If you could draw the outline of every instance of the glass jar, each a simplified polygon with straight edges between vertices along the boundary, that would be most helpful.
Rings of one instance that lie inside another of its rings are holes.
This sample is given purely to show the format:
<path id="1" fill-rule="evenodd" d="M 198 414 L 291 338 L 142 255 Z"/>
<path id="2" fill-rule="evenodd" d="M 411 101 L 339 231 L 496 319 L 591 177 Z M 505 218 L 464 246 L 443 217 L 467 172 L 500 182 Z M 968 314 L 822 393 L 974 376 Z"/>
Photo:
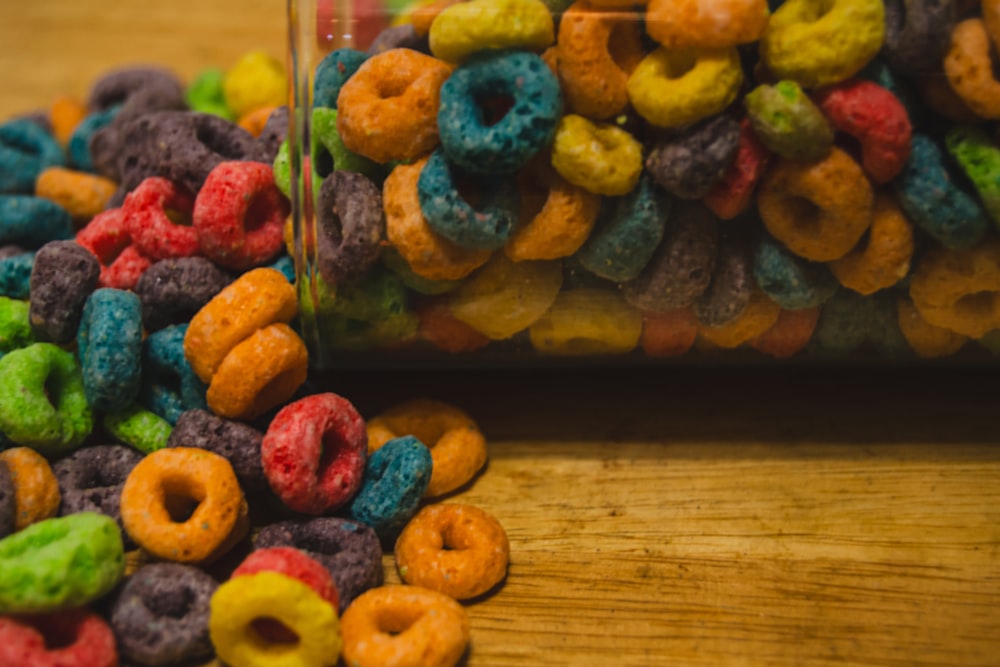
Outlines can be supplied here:
<path id="1" fill-rule="evenodd" d="M 303 333 L 315 366 L 607 364 L 701 362 L 989 361 L 1000 348 L 1000 244 L 996 237 L 1000 159 L 990 119 L 1000 117 L 1000 102 L 986 98 L 984 81 L 967 83 L 977 61 L 988 64 L 991 17 L 967 3 L 938 3 L 923 10 L 870 0 L 720 1 L 717 14 L 695 0 L 618 1 L 504 0 L 385 2 L 374 0 L 289 0 L 290 64 L 294 79 L 289 158 L 296 266 Z"/>

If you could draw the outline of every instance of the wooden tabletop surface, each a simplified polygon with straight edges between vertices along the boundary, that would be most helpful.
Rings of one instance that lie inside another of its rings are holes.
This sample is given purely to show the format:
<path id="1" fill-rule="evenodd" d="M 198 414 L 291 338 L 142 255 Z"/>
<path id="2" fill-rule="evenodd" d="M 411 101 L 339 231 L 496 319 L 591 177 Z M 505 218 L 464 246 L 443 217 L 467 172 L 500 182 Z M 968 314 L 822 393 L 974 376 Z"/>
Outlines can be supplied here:
<path id="1" fill-rule="evenodd" d="M 744 368 L 668 366 L 649 371 L 331 372 L 322 383 L 354 400 L 366 416 L 407 397 L 430 396 L 455 402 L 478 419 L 491 444 L 488 470 L 450 500 L 475 503 L 497 516 L 509 532 L 512 553 L 509 574 L 500 590 L 469 605 L 473 636 L 466 666 L 513 665 L 997 665 L 1000 654 L 1000 454 L 996 371 L 940 368 Z M 188 80 L 203 66 L 229 67 L 244 52 L 258 47 L 284 58 L 284 3 L 279 0 L 37 0 L 0 2 L 0 118 L 47 106 L 58 93 L 85 95 L 90 84 L 106 69 L 137 63 L 164 63 Z M 387 578 L 396 577 L 387 558 Z"/>

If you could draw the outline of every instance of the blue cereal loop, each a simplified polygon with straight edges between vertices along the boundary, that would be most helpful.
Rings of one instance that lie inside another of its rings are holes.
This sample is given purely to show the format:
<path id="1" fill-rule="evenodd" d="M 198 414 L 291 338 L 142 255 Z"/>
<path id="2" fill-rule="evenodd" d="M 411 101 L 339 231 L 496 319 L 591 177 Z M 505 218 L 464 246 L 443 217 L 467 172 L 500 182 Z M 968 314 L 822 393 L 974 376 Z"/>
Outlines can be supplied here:
<path id="1" fill-rule="evenodd" d="M 441 145 L 448 160 L 468 171 L 481 174 L 508 173 L 515 171 L 552 140 L 562 111 L 560 88 L 556 77 L 540 57 L 528 52 L 500 52 L 483 52 L 458 67 L 441 87 L 438 120 Z M 496 123 L 491 123 L 483 106 L 483 100 L 509 100 L 513 104 Z"/>
<path id="2" fill-rule="evenodd" d="M 141 357 L 142 337 L 141 300 L 133 292 L 109 288 L 100 288 L 87 298 L 76 340 L 83 376 L 84 390 L 89 404 L 96 410 L 107 411 L 123 410 L 131 404 L 138 394 L 141 380 Z"/>
<path id="3" fill-rule="evenodd" d="M 30 193 L 34 191 L 35 181 L 38 175 L 47 168 L 65 165 L 65 155 L 62 148 L 56 140 L 38 124 L 25 118 L 5 122 L 0 127 L 0 193 Z"/>
<path id="4" fill-rule="evenodd" d="M 792 310 L 811 308 L 826 302 L 838 290 L 838 283 L 835 277 L 825 264 L 807 261 L 791 253 L 772 238 L 766 237 L 759 242 L 755 252 L 754 265 L 754 277 L 758 286 L 770 299 L 785 309 Z"/>
<path id="5" fill-rule="evenodd" d="M 63 207 L 47 199 L 28 195 L 0 195 L 0 245 L 14 243 L 25 247 L 38 248 L 50 241 L 71 239 L 74 237 L 72 217 Z"/>
<path id="6" fill-rule="evenodd" d="M 367 53 L 351 48 L 342 48 L 330 52 L 320 63 L 315 70 L 313 93 L 313 106 L 333 109 L 337 109 L 337 98 L 343 85 L 369 57 Z"/>
<path id="7" fill-rule="evenodd" d="M 509 237 L 519 214 L 519 196 L 513 178 L 492 178 L 489 182 L 481 181 L 475 182 L 483 197 L 477 208 L 473 208 L 457 190 L 453 167 L 448 163 L 442 150 L 438 147 L 429 158 L 418 177 L 418 197 L 423 215 L 433 231 L 460 247 L 470 249 L 494 249 L 502 247 Z"/>
<path id="8" fill-rule="evenodd" d="M 960 249 L 975 245 L 988 231 L 990 223 L 983 209 L 976 200 L 961 190 L 953 181 L 945 164 L 943 152 L 931 138 L 921 134 L 913 134 L 911 157 L 894 183 L 901 207 L 911 221 L 949 249 Z"/>
<path id="9" fill-rule="evenodd" d="M 429 449 L 414 436 L 402 436 L 388 441 L 371 455 L 366 465 L 362 486 L 349 507 L 350 517 L 373 528 L 383 542 L 393 542 L 405 525 L 414 514 L 430 481 L 433 464 Z"/>
<path id="10" fill-rule="evenodd" d="M 623 282 L 635 278 L 647 264 L 663 237 L 665 224 L 671 207 L 671 201 L 668 195 L 654 183 L 648 173 L 643 173 L 636 188 L 627 195 L 607 200 L 600 213 L 594 230 L 577 255 L 580 265 L 596 275 L 617 282 Z"/>
<path id="11" fill-rule="evenodd" d="M 104 110 L 92 113 L 86 117 L 77 125 L 72 134 L 67 145 L 67 150 L 71 164 L 81 171 L 94 172 L 95 168 L 91 155 L 90 146 L 90 139 L 97 131 L 110 124 L 121 108 L 120 104 Z"/>
<path id="12" fill-rule="evenodd" d="M 142 403 L 145 407 L 174 426 L 183 412 L 195 409 L 207 409 L 206 396 L 207 387 L 194 372 L 184 353 L 183 344 L 188 325 L 181 324 L 166 327 L 147 336 L 142 348 L 143 371 Z"/>
<path id="13" fill-rule="evenodd" d="M 30 278 L 34 262 L 35 252 L 28 252 L 0 259 L 0 295 L 16 299 L 28 299 L 30 294 Z"/>

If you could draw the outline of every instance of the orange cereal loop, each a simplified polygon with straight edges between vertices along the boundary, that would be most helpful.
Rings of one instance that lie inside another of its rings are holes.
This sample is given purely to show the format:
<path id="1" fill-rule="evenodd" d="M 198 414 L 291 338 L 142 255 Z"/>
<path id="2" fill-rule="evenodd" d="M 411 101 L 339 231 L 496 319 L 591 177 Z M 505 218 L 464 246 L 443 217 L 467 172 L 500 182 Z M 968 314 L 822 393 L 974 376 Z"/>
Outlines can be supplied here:
<path id="1" fill-rule="evenodd" d="M 423 587 L 443 593 L 457 600 L 465 600 L 485 593 L 505 578 L 509 557 L 509 542 L 502 525 L 491 515 L 475 506 L 463 504 L 441 503 L 426 506 L 419 511 L 404 528 L 395 545 L 395 560 L 402 580 L 409 584 Z"/>
<path id="2" fill-rule="evenodd" d="M 768 231 L 795 254 L 814 261 L 831 261 L 841 258 L 853 249 L 869 227 L 872 221 L 874 197 L 871 185 L 861 168 L 847 153 L 835 147 L 825 159 L 810 164 L 786 159 L 779 159 L 765 174 L 759 187 L 757 199 L 759 212 Z"/>
<path id="3" fill-rule="evenodd" d="M 944 71 L 952 88 L 971 110 L 979 117 L 992 120 L 1000 118 L 1000 84 L 994 75 L 990 51 L 991 45 L 983 19 L 973 18 L 961 22 L 953 29 L 950 49 L 943 60 Z"/>
<path id="4" fill-rule="evenodd" d="M 388 240 L 405 260 L 414 273 L 430 280 L 455 280 L 462 279 L 487 262 L 491 255 L 490 250 L 473 250 L 461 248 L 435 233 L 429 226 L 421 211 L 417 185 L 420 173 L 427 161 L 426 156 L 410 164 L 398 164 L 386 179 L 383 186 L 383 203 L 386 219 L 386 235 Z"/>
<path id="5" fill-rule="evenodd" d="M 238 121 L 237 125 L 245 130 L 255 137 L 260 137 L 268 120 L 272 114 L 277 108 L 276 106 L 266 106 L 252 110 L 241 117 Z"/>
<path id="6" fill-rule="evenodd" d="M 587 0 L 578 0 L 564 12 L 559 22 L 557 49 L 558 57 L 557 64 L 559 77 L 570 112 L 596 120 L 604 120 L 625 110 L 629 100 L 626 88 L 629 76 L 645 55 L 642 47 L 640 15 L 633 11 L 611 11 L 593 8 Z"/>
<path id="7" fill-rule="evenodd" d="M 33 524 L 57 515 L 61 500 L 58 482 L 47 460 L 29 447 L 14 447 L 0 453 L 0 465 L 4 464 L 8 467 L 13 486 L 13 493 L 15 501 L 15 532 Z"/>
<path id="8" fill-rule="evenodd" d="M 186 563 L 202 563 L 221 555 L 225 546 L 234 544 L 246 527 L 246 502 L 232 467 L 226 458 L 199 448 L 177 447 L 158 450 L 144 457 L 128 475 L 121 493 L 121 517 L 126 531 L 141 548 L 157 558 Z"/>
<path id="9" fill-rule="evenodd" d="M 436 17 L 444 10 L 463 0 L 432 0 L 430 3 L 424 3 L 419 5 L 409 12 L 409 19 L 417 36 L 425 36 L 429 33 L 431 25 Z"/>
<path id="10" fill-rule="evenodd" d="M 438 349 L 453 354 L 473 351 L 483 348 L 490 342 L 489 338 L 469 325 L 456 318 L 451 312 L 446 300 L 435 299 L 428 302 L 416 309 L 419 320 L 418 335 L 421 339 L 428 341 Z"/>
<path id="11" fill-rule="evenodd" d="M 643 329 L 640 339 L 640 346 L 646 355 L 652 357 L 671 357 L 683 355 L 691 349 L 697 336 L 699 324 L 692 307 L 688 307 L 658 313 L 654 312 L 643 313 Z"/>
<path id="12" fill-rule="evenodd" d="M 646 16 L 646 32 L 664 47 L 672 49 L 687 48 L 724 48 L 759 41 L 767 30 L 770 14 L 767 0 L 649 0 Z"/>
<path id="13" fill-rule="evenodd" d="M 556 77 L 558 78 L 558 49 L 556 44 L 545 49 L 540 56 L 543 61 Z"/>
<path id="14" fill-rule="evenodd" d="M 981 5 L 983 21 L 988 34 L 994 45 L 1000 45 L 1000 0 L 982 0 Z"/>
<path id="15" fill-rule="evenodd" d="M 930 324 L 923 318 L 909 299 L 902 297 L 897 302 L 897 312 L 900 329 L 908 344 L 918 357 L 925 358 L 947 357 L 958 352 L 969 339 L 965 336 Z"/>
<path id="16" fill-rule="evenodd" d="M 436 591 L 412 585 L 384 585 L 366 591 L 353 600 L 340 619 L 344 663 L 353 667 L 452 667 L 462 658 L 470 638 L 469 619 L 464 607 L 452 598 Z"/>
<path id="17" fill-rule="evenodd" d="M 107 208 L 107 204 L 117 189 L 117 184 L 109 179 L 95 174 L 58 167 L 48 167 L 37 176 L 35 187 L 36 196 L 52 201 L 66 209 L 74 221 L 79 227 Z"/>
<path id="18" fill-rule="evenodd" d="M 777 323 L 781 313 L 781 307 L 769 298 L 759 289 L 755 289 L 751 294 L 749 302 L 738 318 L 720 327 L 701 326 L 698 332 L 699 336 L 715 346 L 728 349 L 735 348 L 765 332 Z"/>
<path id="19" fill-rule="evenodd" d="M 521 207 L 518 224 L 504 247 L 505 254 L 513 261 L 558 259 L 574 254 L 587 239 L 596 221 L 600 208 L 600 197 L 582 188 L 571 184 L 558 174 L 549 161 L 549 159 L 533 161 L 518 174 Z"/>
<path id="20" fill-rule="evenodd" d="M 392 160 L 410 160 L 429 152 L 438 144 L 437 115 L 440 104 L 440 87 L 451 74 L 452 67 L 443 61 L 411 49 L 395 48 L 368 58 L 340 89 L 337 102 L 337 129 L 345 146 L 352 151 L 380 163 Z"/>
<path id="21" fill-rule="evenodd" d="M 763 354 L 780 359 L 791 357 L 806 347 L 811 339 L 819 318 L 820 312 L 819 307 L 797 310 L 782 310 L 778 319 L 774 325 L 763 333 L 749 341 L 749 345 L 754 349 Z"/>
<path id="22" fill-rule="evenodd" d="M 61 145 L 65 147 L 68 143 L 74 131 L 79 124 L 88 114 L 86 105 L 81 99 L 71 96 L 59 96 L 54 100 L 49 109 L 48 117 L 52 128 L 52 134 Z"/>
<path id="23" fill-rule="evenodd" d="M 257 330 L 275 322 L 290 322 L 298 312 L 295 289 L 280 271 L 267 267 L 247 271 L 220 292 L 191 318 L 184 340 L 184 353 L 193 369 L 202 381 L 208 384 L 230 350 Z"/>
<path id="24" fill-rule="evenodd" d="M 430 449 L 433 463 L 432 476 L 424 496 L 433 497 L 452 491 L 466 483 L 485 465 L 487 457 L 486 440 L 473 419 L 459 408 L 443 402 L 427 399 L 416 399 L 395 406 L 372 419 L 366 425 L 369 453 L 374 452 L 391 439 L 407 435 L 414 436 Z"/>
<path id="25" fill-rule="evenodd" d="M 883 194 L 876 197 L 873 219 L 868 234 L 867 243 L 863 242 L 844 257 L 829 264 L 831 271 L 842 285 L 865 296 L 896 284 L 908 274 L 914 247 L 912 226 L 892 196 Z"/>
<path id="26" fill-rule="evenodd" d="M 972 248 L 961 250 L 933 249 L 923 256 L 912 275 L 910 283 L 910 297 L 919 313 L 927 323 L 972 338 L 978 338 L 995 329 L 1000 329 L 1000 241 L 992 240 Z"/>
<path id="27" fill-rule="evenodd" d="M 287 324 L 277 323 L 263 327 L 232 348 L 222 361 L 212 378 L 206 394 L 207 406 L 217 415 L 228 419 L 251 420 L 289 400 L 306 379 L 308 371 L 308 354 L 304 342 Z"/>

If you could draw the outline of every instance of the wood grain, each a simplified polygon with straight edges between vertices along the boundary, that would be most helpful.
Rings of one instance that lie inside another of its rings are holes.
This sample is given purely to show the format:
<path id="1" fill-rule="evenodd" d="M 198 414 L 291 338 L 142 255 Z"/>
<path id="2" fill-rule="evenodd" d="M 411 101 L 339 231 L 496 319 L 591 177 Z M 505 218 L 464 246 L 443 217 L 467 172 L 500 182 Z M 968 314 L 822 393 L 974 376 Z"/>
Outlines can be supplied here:
<path id="1" fill-rule="evenodd" d="M 319 386 L 348 395 L 367 416 L 403 398 L 425 395 L 453 401 L 478 418 L 490 441 L 490 467 L 473 484 L 448 500 L 476 503 L 496 515 L 510 532 L 512 559 L 508 579 L 497 592 L 469 605 L 474 642 L 465 662 L 468 667 L 519 665 L 995 665 L 1000 654 L 1000 446 L 997 442 L 998 392 L 994 369 L 804 367 L 779 370 L 676 366 L 624 371 L 406 372 L 334 372 L 316 379 Z M 226 67 L 252 47 L 284 57 L 284 3 L 279 0 L 164 0 L 0 2 L 0 117 L 47 106 L 58 93 L 82 94 L 106 68 L 140 62 L 167 63 L 186 79 L 207 65 Z M 387 579 L 396 580 L 390 557 L 386 559 Z"/>

